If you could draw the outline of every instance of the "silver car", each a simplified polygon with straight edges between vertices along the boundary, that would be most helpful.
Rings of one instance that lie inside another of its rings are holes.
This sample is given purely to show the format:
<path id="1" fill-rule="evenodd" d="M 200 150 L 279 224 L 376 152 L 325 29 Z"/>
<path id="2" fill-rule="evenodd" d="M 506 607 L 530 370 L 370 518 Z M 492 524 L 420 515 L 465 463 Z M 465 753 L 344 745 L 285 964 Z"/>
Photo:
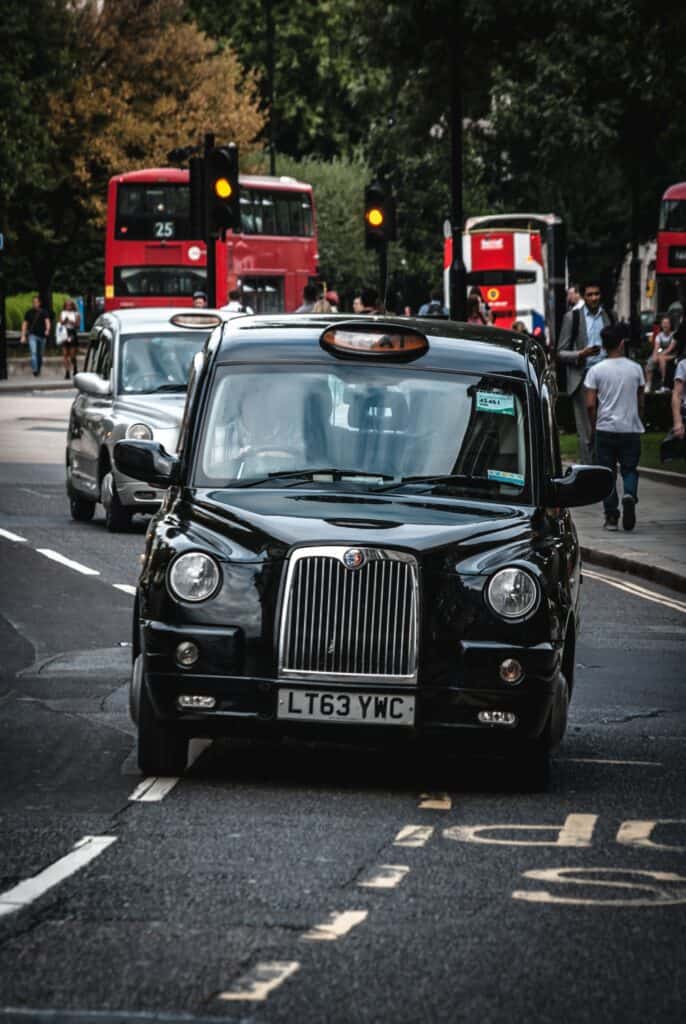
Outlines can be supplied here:
<path id="1" fill-rule="evenodd" d="M 165 492 L 120 474 L 113 465 L 112 450 L 117 441 L 126 438 L 159 441 L 170 454 L 176 450 L 191 363 L 195 354 L 200 351 L 214 326 L 236 314 L 201 309 L 145 308 L 105 313 L 99 317 L 92 328 L 84 371 L 75 375 L 74 383 L 79 393 L 71 407 L 66 450 L 66 483 L 72 517 L 80 522 L 92 519 L 97 501 L 103 503 L 107 528 L 112 532 L 128 529 L 133 513 L 155 511 Z"/>

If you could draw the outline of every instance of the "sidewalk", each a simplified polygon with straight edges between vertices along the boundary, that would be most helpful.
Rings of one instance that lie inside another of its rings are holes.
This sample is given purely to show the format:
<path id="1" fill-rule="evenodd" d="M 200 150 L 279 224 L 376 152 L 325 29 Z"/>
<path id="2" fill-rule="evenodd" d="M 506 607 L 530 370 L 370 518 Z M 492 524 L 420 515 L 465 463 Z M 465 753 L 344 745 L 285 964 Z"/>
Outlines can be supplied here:
<path id="1" fill-rule="evenodd" d="M 579 535 L 583 559 L 587 562 L 635 575 L 686 592 L 686 494 L 682 486 L 676 486 L 641 475 L 639 485 L 639 500 L 636 511 L 637 521 L 634 531 L 625 533 L 620 527 L 618 532 L 609 532 L 603 528 L 604 517 L 602 504 L 572 509 L 572 513 Z"/>
<path id="2" fill-rule="evenodd" d="M 31 372 L 30 359 L 12 357 L 8 358 L 8 380 L 0 380 L 0 394 L 7 392 L 13 393 L 73 388 L 73 380 L 64 380 L 64 363 L 61 355 L 49 355 L 44 358 L 40 376 L 34 378 Z M 77 368 L 83 369 L 84 359 L 84 353 L 79 351 Z"/>

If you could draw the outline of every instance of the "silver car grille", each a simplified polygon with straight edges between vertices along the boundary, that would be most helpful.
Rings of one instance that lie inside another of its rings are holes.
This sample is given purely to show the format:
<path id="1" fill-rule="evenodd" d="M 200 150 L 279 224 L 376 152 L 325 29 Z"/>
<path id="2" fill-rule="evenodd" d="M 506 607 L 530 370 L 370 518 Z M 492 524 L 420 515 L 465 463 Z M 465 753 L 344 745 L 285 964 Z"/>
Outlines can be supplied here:
<path id="1" fill-rule="evenodd" d="M 418 622 L 418 567 L 414 557 L 405 553 L 376 548 L 350 548 L 342 545 L 299 549 L 290 556 L 286 580 L 279 643 L 279 675 L 283 678 L 311 679 L 315 676 L 341 682 L 376 681 L 415 684 L 417 676 Z M 356 568 L 347 568 L 345 559 L 361 558 L 362 564 Z"/>

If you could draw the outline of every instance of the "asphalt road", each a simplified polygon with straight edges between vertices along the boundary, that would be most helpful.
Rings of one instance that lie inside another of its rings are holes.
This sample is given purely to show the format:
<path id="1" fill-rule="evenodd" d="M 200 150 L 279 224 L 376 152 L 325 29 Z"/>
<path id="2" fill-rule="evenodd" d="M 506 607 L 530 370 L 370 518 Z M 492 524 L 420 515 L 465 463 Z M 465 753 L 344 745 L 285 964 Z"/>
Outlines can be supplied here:
<path id="1" fill-rule="evenodd" d="M 61 467 L 65 397 L 0 399 L 0 708 L 0 1022 L 251 1021 L 575 1021 L 682 1021 L 685 1002 L 686 837 L 684 729 L 686 718 L 686 603 L 682 595 L 588 566 L 584 584 L 584 619 L 570 729 L 556 760 L 549 793 L 528 795 L 511 786 L 500 765 L 420 753 L 290 744 L 217 743 L 193 752 L 198 757 L 181 781 L 142 780 L 137 772 L 126 705 L 131 611 L 144 523 L 124 535 L 107 535 L 101 516 L 88 525 L 69 521 Z"/>

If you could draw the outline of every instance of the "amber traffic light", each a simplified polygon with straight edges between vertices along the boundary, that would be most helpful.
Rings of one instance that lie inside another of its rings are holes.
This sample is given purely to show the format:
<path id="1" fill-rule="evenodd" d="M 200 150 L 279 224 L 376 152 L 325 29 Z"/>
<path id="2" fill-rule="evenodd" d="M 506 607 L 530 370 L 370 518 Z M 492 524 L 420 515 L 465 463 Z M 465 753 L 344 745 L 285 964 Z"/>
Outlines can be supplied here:
<path id="1" fill-rule="evenodd" d="M 392 196 L 385 186 L 378 182 L 374 182 L 366 187 L 364 201 L 365 248 L 381 248 L 396 238 L 395 227 L 395 216 L 394 201 Z"/>
<path id="2" fill-rule="evenodd" d="M 240 226 L 240 201 L 238 171 L 238 148 L 233 144 L 223 147 L 215 147 L 205 156 L 205 187 L 207 218 L 207 225 L 210 236 L 218 237 L 227 229 L 239 230 Z"/>

